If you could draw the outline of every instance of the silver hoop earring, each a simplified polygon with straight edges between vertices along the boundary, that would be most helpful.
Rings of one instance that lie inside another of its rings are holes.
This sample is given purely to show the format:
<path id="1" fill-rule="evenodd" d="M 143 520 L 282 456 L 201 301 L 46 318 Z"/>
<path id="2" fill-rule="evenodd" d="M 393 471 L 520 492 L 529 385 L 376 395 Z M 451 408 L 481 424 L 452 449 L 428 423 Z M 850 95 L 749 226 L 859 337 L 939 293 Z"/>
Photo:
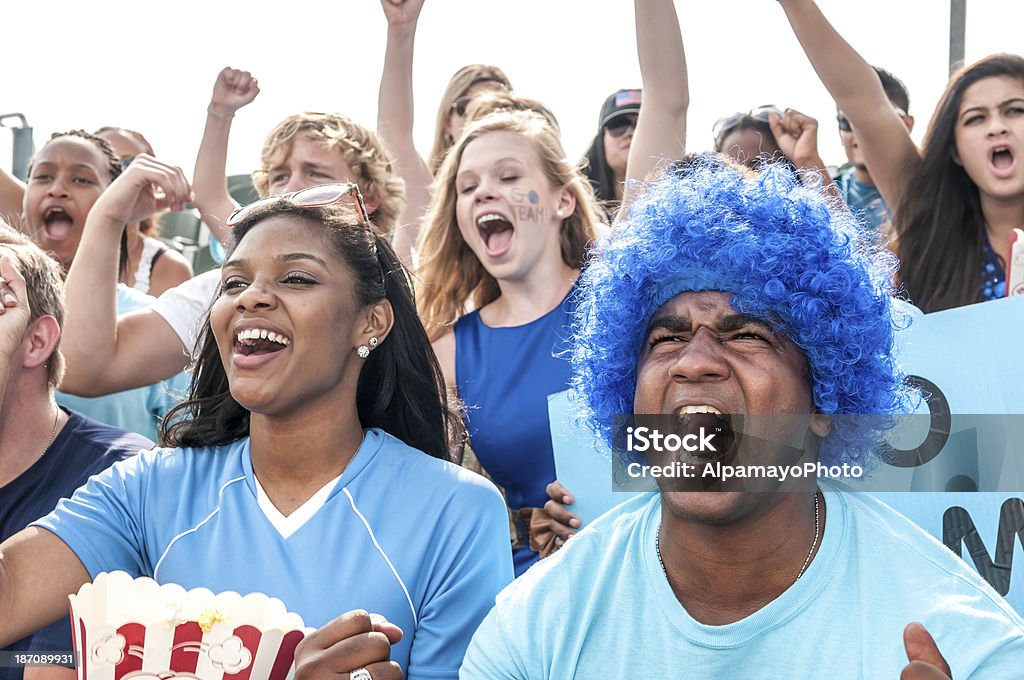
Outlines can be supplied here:
<path id="1" fill-rule="evenodd" d="M 366 345 L 362 345 L 357 348 L 357 354 L 360 358 L 365 359 L 369 356 L 370 352 L 370 348 Z"/>

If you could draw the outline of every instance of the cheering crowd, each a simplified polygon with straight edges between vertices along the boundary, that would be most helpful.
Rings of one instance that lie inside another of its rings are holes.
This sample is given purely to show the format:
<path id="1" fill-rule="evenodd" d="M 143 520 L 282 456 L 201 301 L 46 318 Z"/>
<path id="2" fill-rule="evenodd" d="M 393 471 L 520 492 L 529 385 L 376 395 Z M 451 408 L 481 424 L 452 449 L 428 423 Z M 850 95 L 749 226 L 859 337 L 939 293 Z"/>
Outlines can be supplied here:
<path id="1" fill-rule="evenodd" d="M 895 295 L 928 313 L 1005 297 L 1013 229 L 1024 225 L 1024 57 L 994 54 L 954 74 L 929 122 L 923 147 L 913 144 L 909 94 L 897 76 L 865 62 L 810 0 L 778 0 L 798 42 L 836 105 L 838 127 L 849 162 L 832 177 L 817 149 L 819 122 L 795 110 L 764 106 L 720 118 L 711 151 L 685 148 L 689 92 L 683 42 L 672 0 L 634 0 L 642 89 L 621 89 L 603 100 L 593 141 L 581 160 L 566 157 L 556 115 L 494 66 L 468 65 L 452 76 L 438 109 L 433 148 L 425 158 L 413 144 L 413 46 L 422 0 L 380 0 L 388 25 L 376 132 L 338 113 L 293 113 L 269 131 L 251 182 L 260 199 L 240 207 L 228 191 L 225 168 L 231 122 L 261 91 L 252 73 L 225 67 L 216 78 L 193 176 L 160 160 L 141 133 L 116 127 L 57 133 L 34 154 L 26 181 L 0 176 L 0 432 L 0 639 L 5 651 L 70 651 L 67 596 L 100 573 L 119 570 L 181 586 L 273 594 L 316 629 L 295 651 L 296 678 L 595 678 L 599 677 L 1008 679 L 1024 676 L 1024 620 L 967 564 L 904 517 L 875 499 L 822 484 L 786 494 L 668 489 L 640 496 L 583 527 L 555 470 L 548 397 L 569 390 L 592 437 L 614 446 L 612 420 L 623 413 L 678 415 L 681 428 L 724 423 L 733 414 L 787 414 L 785 429 L 762 433 L 758 461 L 787 462 L 795 441 L 827 464 L 877 462 L 876 436 L 831 415 L 909 413 L 924 399 L 894 356 Z M 159 237 L 161 214 L 196 208 L 223 254 L 221 266 L 193 276 L 192 263 Z M 75 677 L 72 667 L 0 667 L 0 678 L 55 680 Z"/>

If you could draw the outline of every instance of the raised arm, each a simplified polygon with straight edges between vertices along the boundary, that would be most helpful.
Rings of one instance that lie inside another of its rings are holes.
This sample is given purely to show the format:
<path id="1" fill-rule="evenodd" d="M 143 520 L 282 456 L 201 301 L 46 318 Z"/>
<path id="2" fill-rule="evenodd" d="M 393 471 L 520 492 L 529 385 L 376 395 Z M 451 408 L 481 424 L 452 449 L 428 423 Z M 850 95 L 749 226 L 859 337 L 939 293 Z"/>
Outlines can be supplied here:
<path id="1" fill-rule="evenodd" d="M 380 0 L 388 23 L 388 29 L 384 64 L 379 88 L 377 130 L 395 159 L 398 173 L 405 183 L 406 205 L 397 222 L 393 243 L 396 251 L 404 263 L 409 264 L 423 215 L 430 201 L 430 188 L 433 177 L 426 163 L 414 147 L 413 136 L 414 109 L 412 76 L 415 33 L 423 0 Z"/>
<path id="2" fill-rule="evenodd" d="M 195 194 L 195 204 L 212 234 L 222 243 L 229 242 L 229 233 L 223 224 L 237 206 L 227 190 L 226 170 L 227 148 L 232 119 L 236 111 L 253 101 L 260 91 L 256 79 L 248 72 L 226 67 L 218 75 L 207 111 L 206 123 L 194 170 L 193 187 Z"/>
<path id="3" fill-rule="evenodd" d="M 781 151 L 797 168 L 800 172 L 802 183 L 816 185 L 819 180 L 828 193 L 839 201 L 843 201 L 843 196 L 833 181 L 824 162 L 819 155 L 817 143 L 818 123 L 816 119 L 792 109 L 787 109 L 781 117 L 773 113 L 769 113 L 769 124 L 775 139 Z"/>
<path id="4" fill-rule="evenodd" d="M 685 147 L 686 117 L 689 101 L 687 68 L 679 24 L 672 0 L 634 0 L 636 39 L 641 72 L 643 92 L 637 127 L 631 146 L 627 165 L 623 207 L 627 206 L 631 199 L 630 180 L 643 180 L 664 161 L 674 161 L 683 156 Z"/>
<path id="5" fill-rule="evenodd" d="M 909 181 L 920 163 L 920 156 L 903 122 L 890 103 L 874 70 L 842 37 L 828 21 L 813 0 L 779 0 L 793 29 L 812 66 L 838 106 L 851 122 L 872 177 L 888 205 L 895 207 L 899 205 Z"/>
<path id="6" fill-rule="evenodd" d="M 149 384 L 168 377 L 181 370 L 186 362 L 180 341 L 169 325 L 159 316 L 147 310 L 128 315 L 128 323 L 119 323 L 117 309 L 118 247 L 123 226 L 164 208 L 181 209 L 190 199 L 189 184 L 180 170 L 142 153 L 101 195 L 88 214 L 79 247 L 65 282 L 69 310 L 63 328 L 62 351 L 66 358 L 67 369 L 60 387 L 64 391 L 82 396 L 95 396 Z"/>

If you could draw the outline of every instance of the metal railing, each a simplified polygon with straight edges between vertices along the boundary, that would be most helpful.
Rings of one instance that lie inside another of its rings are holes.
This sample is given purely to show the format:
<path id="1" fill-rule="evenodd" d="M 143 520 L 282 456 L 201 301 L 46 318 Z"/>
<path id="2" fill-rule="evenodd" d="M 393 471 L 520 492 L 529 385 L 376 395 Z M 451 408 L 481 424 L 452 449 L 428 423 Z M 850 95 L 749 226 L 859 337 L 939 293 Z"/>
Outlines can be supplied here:
<path id="1" fill-rule="evenodd" d="M 26 180 L 28 164 L 34 152 L 33 129 L 28 124 L 26 117 L 20 113 L 10 113 L 8 114 L 0 114 L 0 127 L 9 127 L 13 132 L 12 167 L 12 174 L 22 181 Z M 20 127 L 7 124 L 7 119 L 15 119 L 20 122 Z"/>

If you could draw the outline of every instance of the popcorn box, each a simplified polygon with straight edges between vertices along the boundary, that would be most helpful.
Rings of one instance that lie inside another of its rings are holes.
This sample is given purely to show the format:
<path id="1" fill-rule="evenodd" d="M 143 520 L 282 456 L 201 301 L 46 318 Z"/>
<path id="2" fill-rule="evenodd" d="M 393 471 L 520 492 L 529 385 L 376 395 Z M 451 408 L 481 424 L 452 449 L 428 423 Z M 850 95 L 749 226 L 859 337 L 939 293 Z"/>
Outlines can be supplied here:
<path id="1" fill-rule="evenodd" d="M 125 572 L 101 573 L 69 598 L 74 643 L 78 658 L 78 680 L 99 680 L 189 678 L 204 680 L 288 680 L 294 676 L 294 650 L 310 629 L 306 628 L 300 616 L 287 611 L 282 601 L 260 593 L 241 595 L 234 592 L 214 593 L 204 588 L 188 590 L 174 584 L 161 585 L 149 578 L 133 578 Z"/>

